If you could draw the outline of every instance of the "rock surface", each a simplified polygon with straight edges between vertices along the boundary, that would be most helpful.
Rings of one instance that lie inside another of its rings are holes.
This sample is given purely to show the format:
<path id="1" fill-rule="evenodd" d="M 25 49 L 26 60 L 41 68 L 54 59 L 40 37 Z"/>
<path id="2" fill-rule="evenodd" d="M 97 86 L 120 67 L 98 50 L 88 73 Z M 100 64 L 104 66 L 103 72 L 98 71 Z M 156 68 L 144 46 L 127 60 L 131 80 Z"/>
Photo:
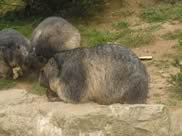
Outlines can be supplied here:
<path id="1" fill-rule="evenodd" d="M 1 97 L 0 102 L 0 136 L 182 136 L 182 118 L 180 118 L 182 112 L 175 112 L 171 113 L 167 110 L 165 106 L 161 105 L 123 105 L 117 104 L 108 106 L 98 105 L 93 103 L 72 105 L 74 104 L 66 104 L 61 102 L 57 102 L 53 103 L 47 102 L 46 98 L 30 94 L 23 90 L 11 90 L 7 91 L 1 91 L 0 94 Z"/>

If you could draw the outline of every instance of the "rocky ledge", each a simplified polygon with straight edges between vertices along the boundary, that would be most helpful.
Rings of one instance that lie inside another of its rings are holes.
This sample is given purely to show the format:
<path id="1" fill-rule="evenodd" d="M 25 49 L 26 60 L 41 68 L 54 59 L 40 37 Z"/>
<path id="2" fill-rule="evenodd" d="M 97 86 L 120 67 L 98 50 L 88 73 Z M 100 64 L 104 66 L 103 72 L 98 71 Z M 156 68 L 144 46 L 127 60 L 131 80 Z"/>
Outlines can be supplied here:
<path id="1" fill-rule="evenodd" d="M 0 136 L 182 136 L 182 111 L 177 111 L 169 112 L 165 106 L 161 105 L 122 105 L 118 104 L 107 106 L 102 105 L 98 105 L 94 103 L 82 104 L 68 104 L 61 102 L 56 102 L 52 103 L 47 101 L 45 97 L 38 96 L 30 94 L 23 90 L 10 90 L 6 91 L 0 91 Z"/>

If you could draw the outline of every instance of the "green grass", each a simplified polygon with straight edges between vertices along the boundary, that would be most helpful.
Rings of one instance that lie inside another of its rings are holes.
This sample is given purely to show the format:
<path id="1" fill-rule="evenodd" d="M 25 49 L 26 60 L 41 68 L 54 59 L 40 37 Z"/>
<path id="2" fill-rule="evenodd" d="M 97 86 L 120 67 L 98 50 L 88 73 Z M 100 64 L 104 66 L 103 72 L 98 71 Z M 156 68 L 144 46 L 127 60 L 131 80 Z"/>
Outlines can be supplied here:
<path id="1" fill-rule="evenodd" d="M 171 75 L 171 76 L 170 80 L 169 80 L 172 85 L 171 89 L 169 90 L 172 90 L 172 93 L 171 93 L 173 97 L 179 100 L 182 100 L 182 66 L 181 62 L 182 58 L 182 43 L 181 45 L 180 40 L 182 40 L 182 35 L 180 35 L 178 36 L 179 44 L 180 45 L 176 46 L 176 54 L 172 57 L 174 58 L 174 62 L 171 64 L 174 66 L 178 68 L 179 68 L 179 72 L 177 74 Z"/>
<path id="2" fill-rule="evenodd" d="M 129 23 L 126 21 L 120 20 L 122 21 L 114 22 L 113 22 L 112 26 L 116 29 L 125 29 L 129 27 Z"/>
<path id="3" fill-rule="evenodd" d="M 82 25 L 82 26 L 79 27 L 80 33 L 81 31 L 82 41 L 82 45 L 85 46 L 95 46 L 99 44 L 108 43 L 116 43 L 120 44 L 124 46 L 131 47 L 137 47 L 151 43 L 153 41 L 154 37 L 152 33 L 156 27 L 154 27 L 143 29 L 139 29 L 135 30 L 128 27 L 124 29 L 116 29 L 116 28 L 114 25 L 113 29 L 115 29 L 114 31 L 98 30 L 95 28 L 87 27 Z M 123 24 L 118 27 L 122 27 L 127 25 L 125 23 L 121 23 Z"/>
<path id="4" fill-rule="evenodd" d="M 5 28 L 11 28 L 15 29 L 23 34 L 29 38 L 33 30 L 40 21 L 42 19 L 39 17 L 31 17 L 27 18 L 25 16 L 24 18 L 19 16 L 18 15 L 16 12 L 24 7 L 25 4 L 24 4 L 23 0 L 0 0 L 0 30 L 4 29 Z"/>
<path id="5" fill-rule="evenodd" d="M 140 17 L 144 20 L 150 23 L 155 22 L 162 22 L 170 20 L 181 20 L 182 18 L 182 3 L 180 2 L 177 3 L 173 5 L 169 4 L 162 4 L 154 7 L 144 8 L 145 9 L 141 10 Z"/>
<path id="6" fill-rule="evenodd" d="M 14 80 L 8 79 L 0 79 L 0 90 L 9 89 L 16 87 L 17 84 L 18 86 L 18 84 L 23 82 L 24 85 L 28 85 L 29 86 L 28 89 L 28 91 L 29 89 L 31 93 L 39 95 L 44 95 L 46 92 L 46 88 L 45 88 L 41 86 L 40 86 L 39 82 L 36 81 L 36 79 L 30 79 L 30 77 L 29 77 L 25 79 Z"/>
<path id="7" fill-rule="evenodd" d="M 178 99 L 178 100 L 182 100 L 182 68 L 181 68 L 179 73 L 175 75 L 171 75 L 171 83 L 173 84 L 172 91 L 173 89 L 172 96 L 174 97 Z"/>
<path id="8" fill-rule="evenodd" d="M 34 94 L 40 95 L 44 95 L 46 92 L 46 88 L 42 87 L 38 82 L 34 82 L 33 84 L 32 82 L 32 87 L 30 92 Z"/>
<path id="9" fill-rule="evenodd" d="M 113 36 L 112 32 L 106 31 L 100 31 L 93 28 L 86 27 L 84 26 L 80 26 L 79 29 L 81 33 L 82 39 L 83 39 L 82 41 L 82 45 L 85 46 L 95 46 L 95 45 L 104 43 L 111 42 L 114 40 L 114 34 Z"/>
<path id="10" fill-rule="evenodd" d="M 151 24 L 150 26 L 143 30 L 144 31 L 145 30 L 147 32 L 153 32 L 151 33 L 156 32 L 160 30 L 160 24 Z"/>
<path id="11" fill-rule="evenodd" d="M 15 86 L 16 86 L 16 81 L 12 80 L 4 79 L 0 79 L 0 90 L 7 89 L 9 89 Z"/>
<path id="12" fill-rule="evenodd" d="M 167 40 L 171 40 L 180 39 L 178 38 L 182 37 L 182 31 L 180 30 L 176 30 L 173 32 L 169 32 L 163 35 L 162 36 L 163 39 Z"/>
<path id="13" fill-rule="evenodd" d="M 0 22 L 0 30 L 4 29 L 5 28 L 11 28 L 15 29 L 23 34 L 28 37 L 30 37 L 31 34 L 33 30 L 40 21 L 40 17 L 32 17 L 28 19 L 20 19 L 22 20 L 15 19 L 11 21 L 12 20 L 6 19 L 1 19 Z"/>
<path id="14" fill-rule="evenodd" d="M 123 7 L 114 12 L 112 12 L 112 16 L 114 16 L 127 17 L 133 15 L 135 12 L 132 10 L 126 7 L 125 8 Z"/>
<path id="15" fill-rule="evenodd" d="M 117 41 L 118 42 L 121 44 L 123 44 L 129 47 L 138 47 L 144 45 L 146 45 L 152 42 L 153 41 L 153 37 L 152 33 L 142 30 L 126 30 L 128 31 L 119 32 L 118 38 Z"/>

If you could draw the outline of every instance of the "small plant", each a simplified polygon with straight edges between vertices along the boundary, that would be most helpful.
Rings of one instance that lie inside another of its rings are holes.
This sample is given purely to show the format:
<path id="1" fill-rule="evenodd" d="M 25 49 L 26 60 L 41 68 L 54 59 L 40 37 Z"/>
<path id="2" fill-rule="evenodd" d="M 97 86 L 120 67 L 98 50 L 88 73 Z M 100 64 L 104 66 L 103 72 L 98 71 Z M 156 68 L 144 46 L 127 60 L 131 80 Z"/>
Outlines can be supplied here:
<path id="1" fill-rule="evenodd" d="M 99 44 L 106 43 L 111 43 L 109 42 L 116 43 L 121 44 L 121 45 L 129 47 L 137 47 L 142 45 L 151 43 L 153 41 L 154 37 L 150 29 L 147 28 L 147 30 L 143 29 L 139 30 L 133 30 L 129 28 L 123 29 L 119 29 L 116 31 L 111 32 L 107 31 L 101 30 L 100 31 L 92 28 L 82 27 L 84 26 L 80 27 L 79 26 L 81 34 L 83 38 L 82 43 L 82 45 L 87 46 L 94 45 L 94 46 Z"/>
<path id="2" fill-rule="evenodd" d="M 133 47 L 137 47 L 142 45 L 150 43 L 152 40 L 152 35 L 151 35 L 148 33 L 143 32 L 139 34 L 131 34 L 131 35 L 126 37 L 120 40 L 122 41 L 119 42 L 122 42 L 126 44 L 127 45 L 129 45 Z"/>
<path id="3" fill-rule="evenodd" d="M 182 39 L 180 40 L 179 41 L 180 46 L 182 46 Z"/>
<path id="4" fill-rule="evenodd" d="M 175 57 L 177 58 L 174 58 L 174 61 L 172 63 L 173 66 L 177 67 L 181 67 L 180 61 L 179 58 Z"/>
<path id="5" fill-rule="evenodd" d="M 129 27 L 129 26 L 128 22 L 124 21 L 118 21 L 120 22 L 115 22 L 111 25 L 116 29 L 124 29 Z"/>
<path id="6" fill-rule="evenodd" d="M 12 80 L 4 79 L 0 79 L 0 90 L 5 89 L 9 89 L 15 86 L 16 86 L 16 81 Z"/>
<path id="7" fill-rule="evenodd" d="M 145 30 L 135 30 L 127 29 L 124 31 L 118 32 L 120 33 L 116 36 L 118 37 L 117 42 L 123 45 L 125 45 L 129 47 L 137 47 L 148 44 L 152 42 L 154 37 L 153 37 L 152 33 Z"/>
<path id="8" fill-rule="evenodd" d="M 141 12 L 140 17 L 144 20 L 151 23 L 154 22 L 163 22 L 169 20 L 180 20 L 182 16 L 182 3 L 180 2 L 175 2 L 177 3 L 173 5 L 171 4 L 161 4 L 158 6 L 148 8 L 144 8 Z"/>
<path id="9" fill-rule="evenodd" d="M 182 34 L 182 32 L 180 30 L 176 30 L 173 32 L 169 32 L 163 35 L 162 36 L 163 39 L 168 40 L 172 40 L 180 38 L 180 37 Z"/>
<path id="10" fill-rule="evenodd" d="M 159 22 L 163 21 L 167 19 L 167 16 L 164 15 L 163 11 L 159 10 L 161 9 L 156 8 L 153 8 L 149 9 L 144 9 L 141 14 L 141 17 L 148 22 Z"/>
<path id="11" fill-rule="evenodd" d="M 171 79 L 170 82 L 172 83 L 173 87 L 172 86 L 173 91 L 172 96 L 173 96 L 178 99 L 181 100 L 182 100 L 182 69 L 180 69 L 180 72 L 175 75 L 171 75 Z"/>
<path id="12" fill-rule="evenodd" d="M 85 45 L 90 46 L 90 45 L 93 46 L 104 43 L 111 42 L 113 41 L 113 37 L 114 38 L 112 33 L 108 31 L 101 31 L 91 28 L 87 28 L 82 26 L 81 28 L 80 26 L 80 31 L 82 36 L 84 40 L 82 44 L 85 46 Z"/>
<path id="13" fill-rule="evenodd" d="M 171 76 L 173 82 L 176 82 L 174 83 L 182 86 L 182 69 L 180 69 L 180 72 L 178 74 L 174 75 Z"/>

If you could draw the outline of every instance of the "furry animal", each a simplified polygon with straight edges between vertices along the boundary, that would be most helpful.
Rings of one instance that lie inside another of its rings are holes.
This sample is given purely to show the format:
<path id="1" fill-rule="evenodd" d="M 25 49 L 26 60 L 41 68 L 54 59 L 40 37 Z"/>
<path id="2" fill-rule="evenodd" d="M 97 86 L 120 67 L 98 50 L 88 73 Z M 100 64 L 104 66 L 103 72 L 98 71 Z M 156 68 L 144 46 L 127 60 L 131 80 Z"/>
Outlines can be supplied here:
<path id="1" fill-rule="evenodd" d="M 32 50 L 30 54 L 30 60 L 34 61 L 33 62 L 33 65 L 37 65 L 34 63 L 38 63 L 43 64 L 48 61 L 49 58 L 53 57 L 54 54 L 59 52 L 62 51 L 76 48 L 80 47 L 80 40 L 81 40 L 79 31 L 72 25 L 67 21 L 64 19 L 60 17 L 49 17 L 42 21 L 33 32 L 31 39 L 32 46 Z M 32 61 L 27 60 L 30 62 Z"/>
<path id="2" fill-rule="evenodd" d="M 80 48 L 62 52 L 57 54 L 52 58 L 48 62 L 43 68 L 40 73 L 39 82 L 44 86 L 48 88 L 48 97 L 50 101 L 55 101 L 59 100 L 70 103 L 82 103 L 90 101 L 96 102 L 100 104 L 106 104 L 121 103 L 136 104 L 145 103 L 147 98 L 148 90 L 148 75 L 144 66 L 136 55 L 132 51 L 127 48 L 122 47 L 117 45 L 103 45 L 95 47 L 87 48 Z M 50 96 L 54 94 L 54 97 Z"/>
<path id="3" fill-rule="evenodd" d="M 28 52 L 30 48 L 30 44 L 29 40 L 20 33 L 13 29 L 9 28 L 5 29 L 4 28 L 1 32 L 0 30 L 0 51 L 1 67 L 0 74 L 5 74 L 0 76 L 5 77 L 6 75 L 6 73 L 10 73 L 6 76 L 12 75 L 13 74 L 12 69 L 16 67 L 20 67 L 23 72 L 24 68 L 24 64 L 25 58 L 28 56 Z M 9 72 L 7 72 L 7 69 L 8 69 Z"/>
<path id="4" fill-rule="evenodd" d="M 9 68 L 7 64 L 5 63 L 3 55 L 2 50 L 0 50 L 0 80 L 2 78 L 6 78 L 8 76 L 9 72 Z"/>

